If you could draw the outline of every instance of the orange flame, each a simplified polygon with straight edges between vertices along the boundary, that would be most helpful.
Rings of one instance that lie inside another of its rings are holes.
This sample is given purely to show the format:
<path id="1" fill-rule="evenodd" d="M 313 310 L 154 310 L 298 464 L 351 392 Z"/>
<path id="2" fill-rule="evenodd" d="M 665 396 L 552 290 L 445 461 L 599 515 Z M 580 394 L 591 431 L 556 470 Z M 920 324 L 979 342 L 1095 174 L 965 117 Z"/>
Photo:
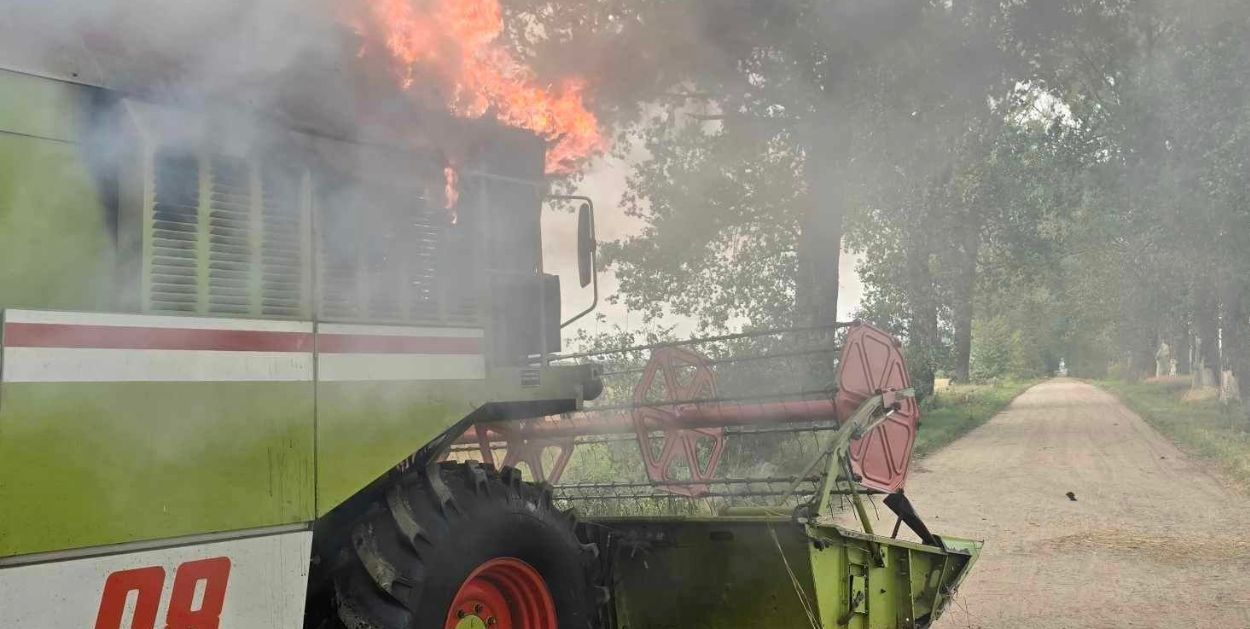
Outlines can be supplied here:
<path id="1" fill-rule="evenodd" d="M 541 86 L 533 71 L 521 63 L 498 41 L 503 29 L 502 10 L 497 0 L 364 0 L 369 11 L 365 23 L 357 28 L 367 39 L 371 36 L 384 43 L 398 69 L 402 86 L 407 90 L 415 86 L 418 75 L 440 81 L 447 107 L 457 116 L 476 118 L 491 114 L 504 124 L 530 130 L 553 143 L 547 155 L 547 172 L 558 174 L 573 172 L 578 161 L 607 148 L 596 117 L 584 104 L 585 81 L 567 78 L 552 88 Z"/>

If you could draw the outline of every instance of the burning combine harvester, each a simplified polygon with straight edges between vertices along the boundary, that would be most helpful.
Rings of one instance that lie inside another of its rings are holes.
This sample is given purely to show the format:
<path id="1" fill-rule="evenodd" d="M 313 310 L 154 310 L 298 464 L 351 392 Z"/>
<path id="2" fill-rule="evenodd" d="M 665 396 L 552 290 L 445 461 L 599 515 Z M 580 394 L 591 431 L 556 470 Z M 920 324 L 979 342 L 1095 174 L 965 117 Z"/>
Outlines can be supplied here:
<path id="1" fill-rule="evenodd" d="M 349 28 L 326 26 L 335 47 L 305 51 L 263 71 L 220 64 L 205 78 L 200 59 L 252 59 L 243 43 L 227 40 L 165 58 L 128 39 L 90 29 L 60 39 L 13 21 L 0 39 L 0 427 L 0 623 L 16 629 L 292 628 L 405 629 L 633 629 L 677 627 L 922 627 L 939 615 L 978 553 L 978 544 L 930 534 L 900 494 L 919 418 L 896 342 L 867 324 L 767 331 L 587 354 L 560 354 L 561 306 L 559 278 L 544 271 L 540 232 L 550 173 L 602 143 L 574 83 L 547 95 L 493 43 L 499 32 L 493 3 L 433 2 L 433 17 L 407 13 L 410 2 L 377 1 Z M 920 543 L 873 535 L 863 506 L 879 493 Z M 581 285 L 594 283 L 594 221 L 590 199 L 556 199 L 578 205 Z M 456 80 L 435 63 L 452 43 L 481 64 Z M 863 531 L 838 526 L 835 501 L 850 506 Z M 427 81 L 452 114 L 432 109 L 420 95 Z M 438 46 L 423 49 L 420 31 L 432 23 Z M 297 33 L 302 23 L 266 19 L 268 27 Z M 386 41 L 390 62 L 379 65 L 372 41 Z M 518 129 L 465 117 L 489 112 Z"/>

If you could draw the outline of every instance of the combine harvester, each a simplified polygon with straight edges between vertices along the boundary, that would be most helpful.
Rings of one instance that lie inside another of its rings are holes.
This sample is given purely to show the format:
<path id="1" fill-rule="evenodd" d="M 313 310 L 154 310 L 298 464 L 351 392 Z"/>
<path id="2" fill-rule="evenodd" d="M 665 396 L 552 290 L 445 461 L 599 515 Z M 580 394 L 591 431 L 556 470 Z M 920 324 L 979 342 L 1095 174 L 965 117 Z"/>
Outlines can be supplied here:
<path id="1" fill-rule="evenodd" d="M 542 267 L 541 216 L 547 190 L 544 141 L 524 132 L 417 110 L 406 97 L 370 93 L 350 115 L 296 91 L 261 113 L 230 106 L 191 108 L 159 91 L 165 77 L 129 73 L 123 61 L 73 48 L 39 59 L 17 59 L 0 73 L 0 625 L 10 629 L 433 629 L 860 628 L 925 627 L 941 613 L 977 555 L 979 544 L 930 534 L 900 494 L 919 418 L 896 341 L 868 325 L 760 332 L 585 355 L 560 355 L 560 284 Z M 864 509 L 878 493 L 921 542 L 874 535 Z M 577 198 L 582 286 L 594 283 L 593 208 Z M 834 523 L 838 501 L 860 516 L 859 530 Z"/>

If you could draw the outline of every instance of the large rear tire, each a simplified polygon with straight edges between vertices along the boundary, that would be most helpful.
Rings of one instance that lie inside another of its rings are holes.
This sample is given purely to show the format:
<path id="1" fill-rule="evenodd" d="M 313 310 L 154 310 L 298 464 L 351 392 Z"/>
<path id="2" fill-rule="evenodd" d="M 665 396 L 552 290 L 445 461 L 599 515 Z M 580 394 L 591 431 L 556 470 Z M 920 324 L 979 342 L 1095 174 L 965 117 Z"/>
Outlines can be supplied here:
<path id="1" fill-rule="evenodd" d="M 493 629 L 587 629 L 595 626 L 598 606 L 593 581 L 597 554 L 594 545 L 582 544 L 575 533 L 573 518 L 555 509 L 548 489 L 523 482 L 517 470 L 470 463 L 445 463 L 408 476 L 389 489 L 383 502 L 373 506 L 351 526 L 351 543 L 344 546 L 332 570 L 333 600 L 325 626 L 352 629 L 456 629 L 481 626 Z"/>

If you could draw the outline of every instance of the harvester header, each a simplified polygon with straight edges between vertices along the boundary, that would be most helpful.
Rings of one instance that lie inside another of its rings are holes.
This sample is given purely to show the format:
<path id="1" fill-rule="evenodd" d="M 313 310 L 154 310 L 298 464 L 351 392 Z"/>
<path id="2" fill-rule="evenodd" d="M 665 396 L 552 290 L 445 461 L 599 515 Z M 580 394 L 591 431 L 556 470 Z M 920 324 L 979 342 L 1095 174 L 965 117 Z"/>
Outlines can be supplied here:
<path id="1" fill-rule="evenodd" d="M 826 326 L 765 330 L 551 357 L 552 363 L 598 364 L 607 394 L 578 412 L 506 424 L 485 424 L 469 430 L 458 440 L 457 452 L 475 451 L 483 461 L 511 466 L 525 463 L 538 479 L 558 486 L 579 443 L 632 436 L 637 442 L 647 479 L 659 491 L 696 498 L 716 493 L 715 487 L 777 484 L 744 478 L 725 478 L 721 466 L 728 439 L 763 434 L 834 432 L 866 401 L 876 395 L 889 395 L 890 414 L 883 422 L 851 444 L 850 460 L 856 481 L 869 491 L 890 493 L 902 490 L 920 418 L 914 399 L 896 394 L 911 387 L 897 340 L 880 329 L 858 322 Z"/>

